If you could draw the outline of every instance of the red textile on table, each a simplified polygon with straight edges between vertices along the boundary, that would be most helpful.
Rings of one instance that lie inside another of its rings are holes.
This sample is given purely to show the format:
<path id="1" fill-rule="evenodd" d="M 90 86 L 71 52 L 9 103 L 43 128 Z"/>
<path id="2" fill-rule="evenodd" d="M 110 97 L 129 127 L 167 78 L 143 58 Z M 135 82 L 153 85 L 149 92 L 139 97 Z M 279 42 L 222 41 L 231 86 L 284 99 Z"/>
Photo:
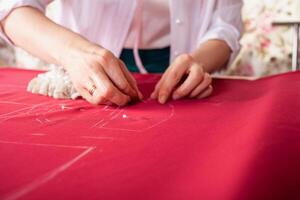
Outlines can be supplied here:
<path id="1" fill-rule="evenodd" d="M 82 100 L 58 100 L 26 92 L 26 84 L 39 72 L 9 69 L 0 70 L 0 199 L 118 199 L 220 199 L 224 200 L 271 199 L 300 199 L 300 73 L 290 73 L 255 81 L 237 80 L 215 80 L 214 84 L 215 90 L 214 95 L 204 100 L 190 100 L 172 101 L 163 106 L 150 100 L 123 108 L 100 106 L 94 107 Z M 136 75 L 140 86 L 147 98 L 159 77 L 154 75 Z"/>

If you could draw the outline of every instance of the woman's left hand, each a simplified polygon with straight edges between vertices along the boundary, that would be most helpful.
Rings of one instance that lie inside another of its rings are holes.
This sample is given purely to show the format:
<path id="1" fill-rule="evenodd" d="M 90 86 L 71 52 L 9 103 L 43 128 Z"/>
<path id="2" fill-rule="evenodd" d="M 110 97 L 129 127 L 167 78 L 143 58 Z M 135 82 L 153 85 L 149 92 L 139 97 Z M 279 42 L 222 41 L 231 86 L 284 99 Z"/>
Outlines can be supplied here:
<path id="1" fill-rule="evenodd" d="M 169 67 L 163 75 L 159 82 L 157 84 L 154 91 L 151 95 L 151 99 L 158 99 L 159 102 L 163 104 L 170 98 L 175 100 L 188 97 L 189 98 L 196 98 L 200 99 L 208 96 L 212 93 L 213 89 L 212 85 L 212 79 L 210 75 L 204 71 L 203 65 L 195 60 L 191 55 L 187 54 L 182 54 L 176 58 L 174 62 Z"/>

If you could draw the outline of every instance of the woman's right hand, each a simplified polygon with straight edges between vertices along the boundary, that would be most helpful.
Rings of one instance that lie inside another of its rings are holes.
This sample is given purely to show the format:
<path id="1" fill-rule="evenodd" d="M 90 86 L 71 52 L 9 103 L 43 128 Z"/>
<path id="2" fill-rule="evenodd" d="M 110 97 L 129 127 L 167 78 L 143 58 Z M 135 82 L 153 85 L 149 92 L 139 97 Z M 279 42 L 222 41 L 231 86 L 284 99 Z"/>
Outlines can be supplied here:
<path id="1" fill-rule="evenodd" d="M 17 45 L 34 55 L 50 63 L 62 66 L 67 70 L 76 89 L 86 100 L 93 104 L 113 104 L 121 106 L 125 105 L 137 99 L 141 99 L 141 94 L 138 89 L 135 80 L 126 68 L 124 64 L 109 51 L 97 45 L 90 42 L 78 34 L 55 23 L 38 10 L 34 8 L 25 6 L 13 10 L 6 18 L 0 22 L 3 29 L 8 37 L 12 41 Z"/>
<path id="2" fill-rule="evenodd" d="M 116 57 L 109 51 L 95 44 L 82 40 L 84 41 L 77 41 L 68 46 L 64 52 L 60 55 L 60 64 L 66 69 L 70 76 L 74 86 L 81 95 L 88 101 L 93 104 L 105 104 L 123 106 L 133 101 L 142 100 L 142 95 L 138 89 L 136 81 L 130 73 L 123 62 Z"/>

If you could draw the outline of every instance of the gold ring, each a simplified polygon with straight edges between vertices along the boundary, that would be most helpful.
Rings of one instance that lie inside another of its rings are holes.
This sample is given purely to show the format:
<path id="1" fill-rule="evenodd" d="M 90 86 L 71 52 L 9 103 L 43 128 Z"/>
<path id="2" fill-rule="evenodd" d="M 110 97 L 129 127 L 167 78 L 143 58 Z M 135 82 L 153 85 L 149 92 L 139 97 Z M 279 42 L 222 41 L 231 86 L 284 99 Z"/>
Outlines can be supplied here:
<path id="1" fill-rule="evenodd" d="M 93 95 L 96 89 L 96 86 L 94 84 L 91 89 L 88 90 L 91 95 Z"/>

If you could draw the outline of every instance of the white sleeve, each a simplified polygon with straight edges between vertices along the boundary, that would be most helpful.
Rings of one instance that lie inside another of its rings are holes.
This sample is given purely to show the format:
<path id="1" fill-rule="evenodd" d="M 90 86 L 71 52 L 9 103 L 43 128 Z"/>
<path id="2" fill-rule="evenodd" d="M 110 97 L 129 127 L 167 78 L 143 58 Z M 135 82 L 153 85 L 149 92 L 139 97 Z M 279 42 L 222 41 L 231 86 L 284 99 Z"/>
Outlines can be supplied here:
<path id="1" fill-rule="evenodd" d="M 241 0 L 217 0 L 216 6 L 213 15 L 211 23 L 208 30 L 200 40 L 198 44 L 200 45 L 208 40 L 217 39 L 225 41 L 228 44 L 232 51 L 232 54 L 228 66 L 233 62 L 237 55 L 240 49 L 240 45 L 239 41 L 243 30 L 243 26 L 241 14 L 241 11 L 243 4 Z"/>
<path id="2" fill-rule="evenodd" d="M 45 11 L 46 6 L 54 0 L 0 0 L 0 21 L 1 21 L 7 17 L 13 9 L 24 6 L 30 6 L 35 8 L 39 10 L 44 13 Z M 12 43 L 9 39 L 5 34 L 3 30 L 3 28 L 1 25 L 0 33 L 0 37 L 9 43 L 12 44 Z"/>

